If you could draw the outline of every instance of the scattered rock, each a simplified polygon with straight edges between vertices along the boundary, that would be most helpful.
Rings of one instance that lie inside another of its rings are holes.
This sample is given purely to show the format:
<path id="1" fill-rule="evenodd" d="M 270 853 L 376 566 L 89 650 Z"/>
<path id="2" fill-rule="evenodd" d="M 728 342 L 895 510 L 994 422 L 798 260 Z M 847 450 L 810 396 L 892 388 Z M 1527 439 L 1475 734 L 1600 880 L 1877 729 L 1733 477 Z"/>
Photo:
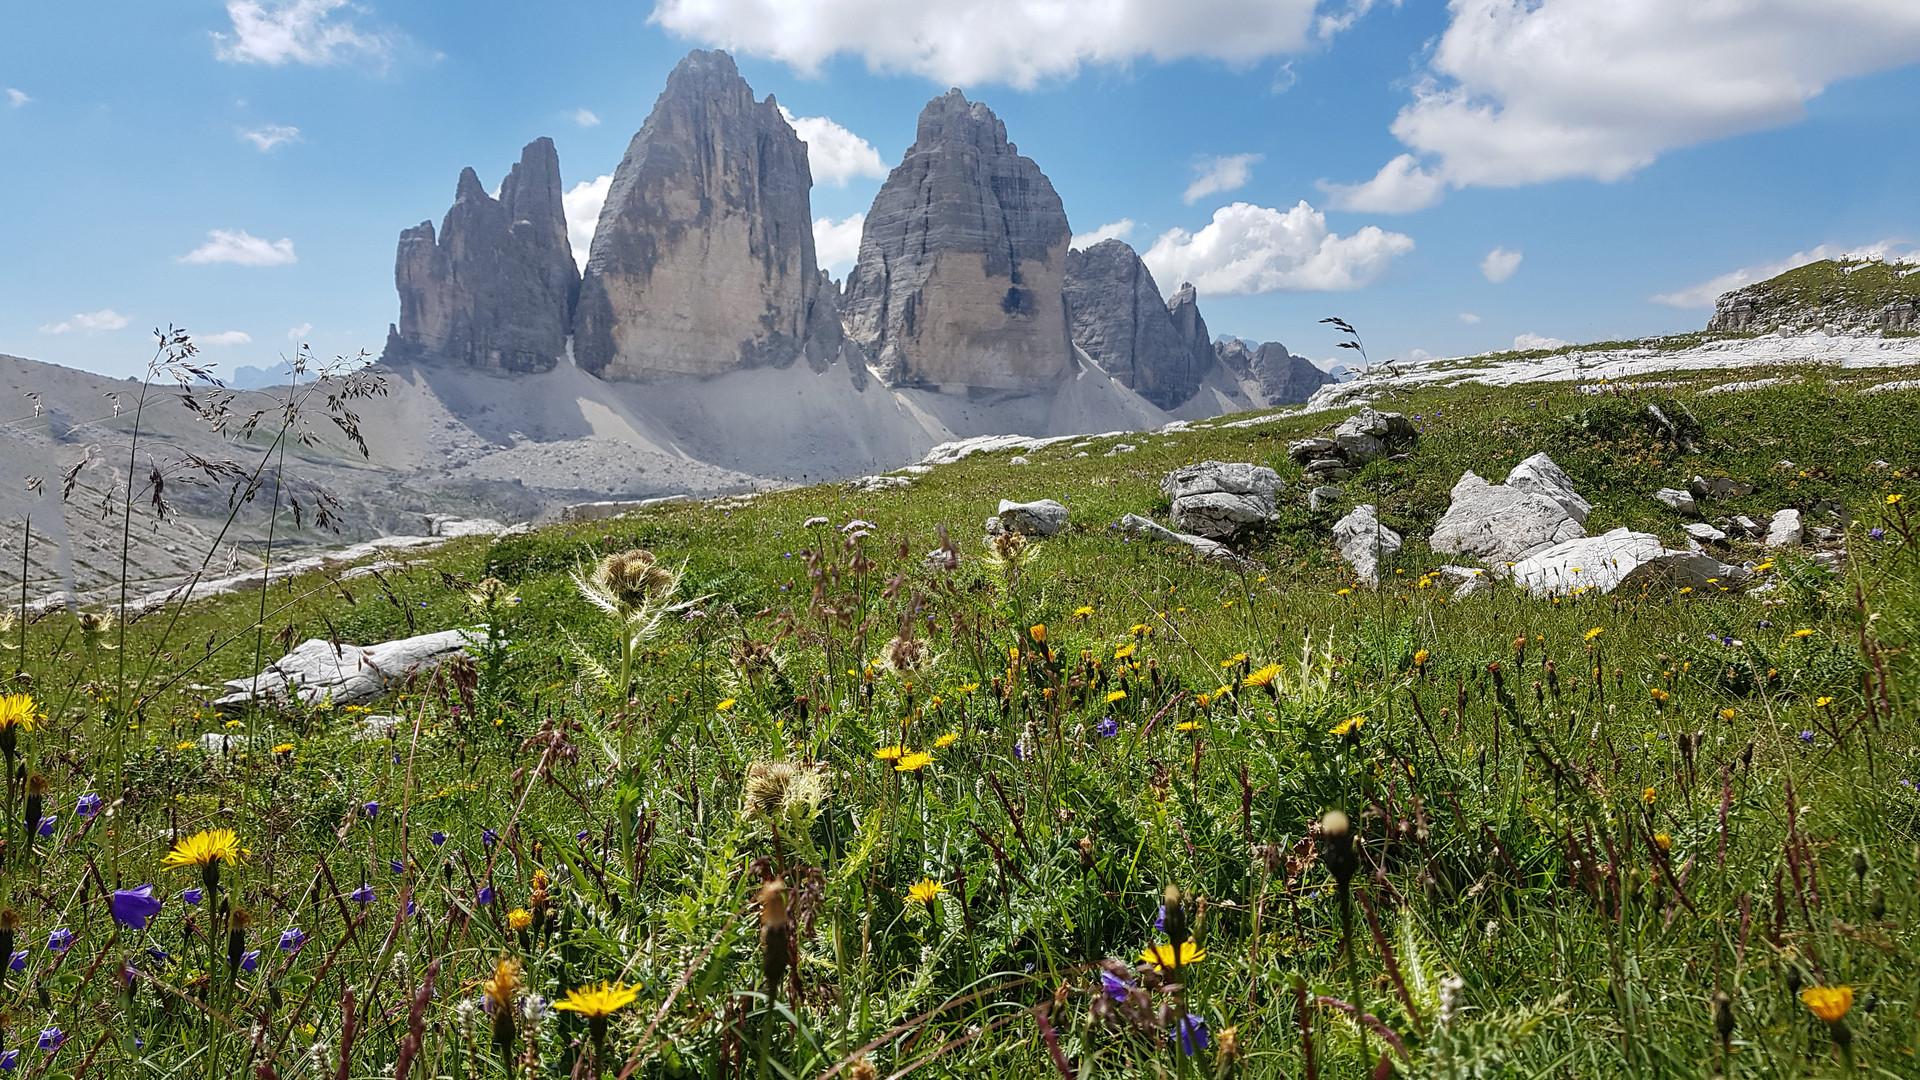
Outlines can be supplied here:
<path id="1" fill-rule="evenodd" d="M 1753 485 L 1725 478 L 1708 478 L 1697 475 L 1689 482 L 1688 490 L 1697 500 L 1733 498 L 1750 494 L 1754 491 Z"/>
<path id="2" fill-rule="evenodd" d="M 1321 437 L 1314 437 L 1294 441 L 1289 444 L 1289 458 L 1298 464 L 1305 465 L 1314 460 L 1330 457 L 1337 446 L 1333 439 Z"/>
<path id="3" fill-rule="evenodd" d="M 1559 504 L 1572 519 L 1583 526 L 1591 510 L 1591 503 L 1577 492 L 1571 479 L 1545 452 L 1535 454 L 1518 463 L 1507 477 L 1506 485 L 1519 490 L 1547 496 Z"/>
<path id="4" fill-rule="evenodd" d="M 1689 537 L 1702 543 L 1724 543 L 1728 538 L 1728 534 L 1715 526 L 1704 522 L 1688 523 L 1684 528 Z"/>
<path id="5" fill-rule="evenodd" d="M 1777 548 L 1798 545 L 1805 536 L 1799 509 L 1788 508 L 1775 512 L 1768 526 L 1764 543 L 1767 548 Z"/>
<path id="6" fill-rule="evenodd" d="M 381 741 L 395 738 L 402 730 L 410 727 L 407 721 L 398 715 L 363 714 L 355 718 L 350 734 L 351 740 L 355 742 L 366 742 Z"/>
<path id="7" fill-rule="evenodd" d="M 1737 515 L 1728 520 L 1724 526 L 1731 535 L 1747 539 L 1758 539 L 1765 535 L 1765 528 L 1749 516 Z"/>
<path id="8" fill-rule="evenodd" d="M 1275 494 L 1285 485 L 1271 468 L 1252 464 L 1208 461 L 1182 467 L 1167 474 L 1161 484 L 1161 492 L 1171 501 L 1174 528 L 1209 538 L 1228 538 L 1243 527 L 1272 519 L 1276 513 Z"/>
<path id="9" fill-rule="evenodd" d="M 1698 507 L 1694 496 L 1687 491 L 1670 488 L 1663 488 L 1654 493 L 1653 498 L 1672 509 L 1685 514 L 1698 514 Z"/>
<path id="10" fill-rule="evenodd" d="M 568 505 L 561 510 L 560 520 L 564 523 L 575 523 L 611 519 L 632 511 L 665 504 L 688 503 L 697 501 L 692 495 L 681 494 L 637 500 L 602 501 Z"/>
<path id="11" fill-rule="evenodd" d="M 1030 458 L 1024 455 L 1018 455 L 1009 459 L 1008 464 L 1018 466 L 1030 465 Z"/>
<path id="12" fill-rule="evenodd" d="M 1497 570 L 1553 545 L 1584 536 L 1584 529 L 1554 497 L 1503 485 L 1494 485 L 1468 470 L 1452 490 L 1452 503 L 1432 534 L 1430 546 L 1437 553 L 1473 555 Z"/>
<path id="13" fill-rule="evenodd" d="M 1120 528 L 1131 535 L 1164 542 L 1184 545 L 1206 560 L 1225 564 L 1237 569 L 1252 569 L 1260 564 L 1238 555 L 1225 545 L 1204 537 L 1172 531 L 1140 515 L 1128 514 L 1121 519 Z"/>
<path id="14" fill-rule="evenodd" d="M 1864 388 L 1859 392 L 1866 393 L 1920 391 L 1920 379 L 1894 381 Z"/>
<path id="15" fill-rule="evenodd" d="M 1114 456 L 1119 454 L 1136 452 L 1137 446 L 1130 444 L 1121 443 L 1116 445 L 1103 456 Z"/>
<path id="16" fill-rule="evenodd" d="M 429 671 L 458 656 L 464 656 L 466 645 L 486 639 L 483 631 L 447 630 L 364 647 L 310 638 L 253 677 L 226 681 L 227 694 L 210 703 L 221 712 L 236 711 L 253 702 L 288 702 L 294 699 L 307 706 L 328 702 L 337 707 L 370 702 L 419 673 Z"/>
<path id="17" fill-rule="evenodd" d="M 1345 461 L 1339 458 L 1319 458 L 1308 463 L 1303 471 L 1304 477 L 1309 480 L 1320 481 L 1337 481 L 1349 478 L 1352 474 Z"/>
<path id="18" fill-rule="evenodd" d="M 1346 496 L 1343 488 L 1332 486 L 1318 486 L 1309 491 L 1309 509 L 1316 512 L 1325 507 L 1337 504 Z"/>
<path id="19" fill-rule="evenodd" d="M 1491 591 L 1490 573 L 1481 568 L 1445 565 L 1432 572 L 1442 581 L 1453 586 L 1452 598 L 1457 600 L 1479 593 Z"/>
<path id="20" fill-rule="evenodd" d="M 497 520 L 485 518 L 477 519 L 466 519 L 445 515 L 427 515 L 428 536 L 450 539 L 474 536 L 497 536 L 507 531 L 508 526 Z"/>
<path id="21" fill-rule="evenodd" d="M 1379 559 L 1401 551 L 1403 537 L 1377 521 L 1373 504 L 1362 504 L 1336 523 L 1333 530 L 1333 538 L 1341 556 L 1353 569 L 1360 581 L 1370 586 L 1378 585 Z"/>
<path id="22" fill-rule="evenodd" d="M 1044 499 L 1027 503 L 1019 503 L 1002 499 L 996 516 L 987 519 L 985 526 L 987 536 L 1011 533 L 1032 536 L 1053 536 L 1066 530 L 1069 522 L 1069 510 L 1056 500 Z"/>
<path id="23" fill-rule="evenodd" d="M 1572 594 L 1576 591 L 1611 592 L 1622 587 L 1706 589 L 1714 586 L 1731 587 L 1747 580 L 1747 572 L 1701 553 L 1666 549 L 1655 535 L 1620 528 L 1595 537 L 1584 537 L 1558 543 L 1517 562 L 1511 569 L 1513 583 L 1538 598 Z"/>
<path id="24" fill-rule="evenodd" d="M 857 478 L 842 485 L 844 491 L 851 493 L 871 493 L 910 487 L 913 482 L 913 478 L 904 476 L 870 475 Z M 1014 463 L 1025 463 L 1020 458 Z"/>

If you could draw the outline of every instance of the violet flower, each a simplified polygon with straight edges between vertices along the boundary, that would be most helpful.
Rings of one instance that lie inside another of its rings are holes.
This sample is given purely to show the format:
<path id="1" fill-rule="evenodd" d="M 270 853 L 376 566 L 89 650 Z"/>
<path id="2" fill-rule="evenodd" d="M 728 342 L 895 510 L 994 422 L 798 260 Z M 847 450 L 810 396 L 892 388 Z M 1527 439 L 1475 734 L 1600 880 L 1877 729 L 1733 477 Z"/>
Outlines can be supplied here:
<path id="1" fill-rule="evenodd" d="M 183 902 L 189 905 L 199 905 L 204 898 L 204 893 L 202 889 L 197 887 L 193 887 L 184 890 L 181 895 Z"/>
<path id="2" fill-rule="evenodd" d="M 282 951 L 291 953 L 297 951 L 307 941 L 307 935 L 296 925 L 283 932 L 279 941 L 279 947 Z"/>
<path id="3" fill-rule="evenodd" d="M 150 884 L 144 884 L 131 890 L 115 890 L 110 899 L 110 908 L 114 922 L 138 930 L 146 929 L 148 920 L 159 913 L 163 901 L 153 896 L 154 887 Z"/>
<path id="4" fill-rule="evenodd" d="M 49 838 L 54 835 L 56 824 L 56 816 L 45 816 L 39 819 L 37 830 L 38 835 Z"/>
<path id="5" fill-rule="evenodd" d="M 1182 1052 L 1185 1056 L 1192 1057 L 1209 1046 L 1209 1033 L 1204 1019 L 1197 1014 L 1189 1013 L 1178 1021 L 1177 1026 L 1178 1041 Z"/>
<path id="6" fill-rule="evenodd" d="M 49 1053 L 56 1051 L 65 1043 L 66 1037 L 58 1027 L 52 1027 L 41 1031 L 38 1041 L 38 1048 Z"/>
<path id="7" fill-rule="evenodd" d="M 444 832 L 436 830 L 428 836 L 430 841 L 435 847 L 443 846 L 447 839 L 447 835 Z"/>
<path id="8" fill-rule="evenodd" d="M 76 939 L 76 935 L 69 929 L 62 927 L 54 930 L 49 935 L 47 944 L 49 949 L 57 953 L 63 953 L 72 947 Z"/>
<path id="9" fill-rule="evenodd" d="M 82 819 L 91 819 L 101 808 L 103 801 L 97 794 L 89 792 L 83 795 L 77 800 L 75 810 Z"/>
<path id="10" fill-rule="evenodd" d="M 351 893 L 349 898 L 355 902 L 364 905 L 374 902 L 376 898 L 375 890 L 369 885 L 363 884 Z"/>
<path id="11" fill-rule="evenodd" d="M 261 952 L 257 949 L 245 952 L 242 956 L 240 966 L 243 970 L 251 973 L 257 969 L 259 959 Z"/>

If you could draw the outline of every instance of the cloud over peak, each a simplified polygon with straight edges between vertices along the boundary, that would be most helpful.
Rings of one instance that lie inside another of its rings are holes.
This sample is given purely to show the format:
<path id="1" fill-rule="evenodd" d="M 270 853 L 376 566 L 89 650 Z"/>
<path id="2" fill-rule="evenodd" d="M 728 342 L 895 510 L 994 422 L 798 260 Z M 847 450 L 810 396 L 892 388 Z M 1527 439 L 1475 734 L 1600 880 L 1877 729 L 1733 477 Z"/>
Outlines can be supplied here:
<path id="1" fill-rule="evenodd" d="M 1194 166 L 1194 178 L 1183 194 L 1183 201 L 1189 205 L 1208 195 L 1236 190 L 1250 181 L 1252 165 L 1264 160 L 1263 155 L 1252 153 L 1207 158 Z"/>
<path id="2" fill-rule="evenodd" d="M 354 10 L 347 0 L 229 0 L 225 7 L 232 24 L 232 33 L 213 32 L 216 58 L 226 62 L 279 66 L 292 63 L 323 67 L 357 58 L 386 60 L 396 45 L 396 35 L 386 31 L 363 31 L 349 18 L 335 16 L 340 9 Z"/>
<path id="3" fill-rule="evenodd" d="M 298 261 L 290 237 L 271 242 L 240 230 L 215 229 L 208 233 L 208 242 L 177 258 L 178 262 L 197 265 L 223 263 L 252 267 L 265 267 L 291 264 Z"/>
<path id="4" fill-rule="evenodd" d="M 1137 225 L 1132 219 L 1123 218 L 1115 222 L 1104 224 L 1086 233 L 1074 234 L 1070 241 L 1070 248 L 1082 250 L 1109 239 L 1124 239 L 1132 233 Z"/>
<path id="5" fill-rule="evenodd" d="M 1204 294 L 1245 295 L 1279 291 L 1346 291 L 1364 287 L 1384 277 L 1394 259 L 1414 249 L 1412 238 L 1368 225 L 1345 238 L 1329 231 L 1324 214 L 1303 201 L 1286 211 L 1237 202 L 1216 211 L 1210 223 L 1194 233 L 1177 227 L 1162 234 L 1142 257 L 1158 281 L 1190 281 Z"/>
<path id="6" fill-rule="evenodd" d="M 890 172 L 874 147 L 864 139 L 827 117 L 798 117 L 781 105 L 782 115 L 808 147 L 809 164 L 814 182 L 843 187 L 855 177 L 885 179 Z"/>

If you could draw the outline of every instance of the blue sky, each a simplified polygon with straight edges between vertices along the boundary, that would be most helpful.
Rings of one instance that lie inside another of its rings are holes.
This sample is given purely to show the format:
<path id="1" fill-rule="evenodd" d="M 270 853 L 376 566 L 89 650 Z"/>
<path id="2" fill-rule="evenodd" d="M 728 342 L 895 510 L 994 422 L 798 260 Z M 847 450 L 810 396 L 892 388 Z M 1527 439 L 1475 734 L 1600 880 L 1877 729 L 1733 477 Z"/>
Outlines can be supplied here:
<path id="1" fill-rule="evenodd" d="M 922 103 L 953 84 L 991 105 L 1060 191 L 1076 234 L 1131 223 L 1123 236 L 1147 257 L 1165 292 L 1191 276 L 1213 331 L 1282 342 L 1311 358 L 1337 355 L 1321 316 L 1340 315 L 1359 326 L 1375 358 L 1504 349 L 1526 334 L 1577 342 L 1699 328 L 1715 291 L 1807 258 L 1861 249 L 1909 254 L 1920 227 L 1920 4 L 1909 0 L 1243 0 L 655 0 L 524 5 L 383 0 L 148 0 L 142 3 L 8 5 L 0 25 L 0 351 L 120 375 L 143 368 L 153 326 L 185 325 L 220 367 L 271 366 L 303 340 L 325 355 L 378 350 L 397 311 L 391 268 L 399 229 L 444 214 L 463 165 L 494 186 L 530 138 L 553 136 L 568 188 L 611 173 L 677 59 L 690 47 L 730 47 L 757 93 L 775 93 L 812 144 L 823 251 L 834 249 L 830 227 L 862 212 L 909 141 Z"/>

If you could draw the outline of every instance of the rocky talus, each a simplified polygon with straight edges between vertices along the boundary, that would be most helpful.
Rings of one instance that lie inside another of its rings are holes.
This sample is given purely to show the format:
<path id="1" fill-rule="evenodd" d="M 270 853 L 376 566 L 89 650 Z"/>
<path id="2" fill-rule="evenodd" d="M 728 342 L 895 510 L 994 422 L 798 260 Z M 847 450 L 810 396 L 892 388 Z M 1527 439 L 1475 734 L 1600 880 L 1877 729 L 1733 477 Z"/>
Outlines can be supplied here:
<path id="1" fill-rule="evenodd" d="M 1071 232 L 1061 200 L 1038 166 L 1008 141 L 1005 126 L 990 109 L 954 90 L 929 102 L 919 117 L 915 142 L 881 188 L 866 218 L 857 266 L 849 278 L 842 311 L 847 334 L 890 385 L 935 388 L 1039 389 L 1057 385 L 1073 368 L 1062 289 Z"/>

